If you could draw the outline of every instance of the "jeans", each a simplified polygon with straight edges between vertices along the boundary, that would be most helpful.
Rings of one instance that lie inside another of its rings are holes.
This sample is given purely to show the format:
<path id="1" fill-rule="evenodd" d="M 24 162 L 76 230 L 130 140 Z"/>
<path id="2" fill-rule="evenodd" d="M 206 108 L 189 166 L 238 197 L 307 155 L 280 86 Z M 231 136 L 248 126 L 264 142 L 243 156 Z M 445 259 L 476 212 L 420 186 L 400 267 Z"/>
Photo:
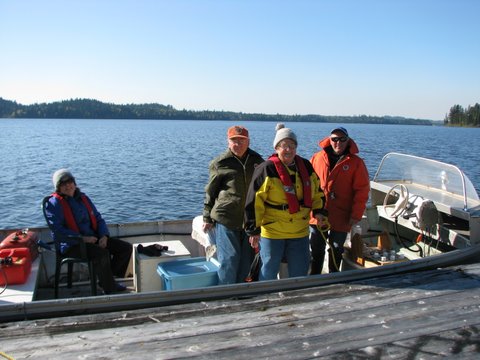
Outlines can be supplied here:
<path id="1" fill-rule="evenodd" d="M 310 255 L 308 237 L 289 239 L 270 239 L 262 237 L 260 239 L 260 254 L 262 262 L 261 272 L 260 270 L 259 280 L 271 280 L 276 279 L 279 271 L 281 262 L 284 257 L 286 258 L 288 265 L 288 271 L 289 277 L 295 277 L 307 275 L 310 262 Z"/>
<path id="2" fill-rule="evenodd" d="M 249 272 L 254 256 L 254 250 L 250 245 L 246 233 L 242 230 L 232 230 L 219 223 L 216 223 L 216 234 L 215 238 L 217 250 L 216 256 L 220 266 L 218 272 L 219 284 L 230 284 L 244 282 Z"/>
<path id="3" fill-rule="evenodd" d="M 326 246 L 326 242 L 323 236 L 326 237 L 330 245 L 328 264 L 329 269 L 329 273 L 338 272 L 340 268 L 342 259 L 342 255 L 344 251 L 343 247 L 347 236 L 347 232 L 342 232 L 331 230 L 328 235 L 326 233 L 322 234 L 316 227 L 311 225 L 310 228 L 310 243 L 312 256 L 311 263 L 311 275 L 321 274 L 323 268 Z"/>

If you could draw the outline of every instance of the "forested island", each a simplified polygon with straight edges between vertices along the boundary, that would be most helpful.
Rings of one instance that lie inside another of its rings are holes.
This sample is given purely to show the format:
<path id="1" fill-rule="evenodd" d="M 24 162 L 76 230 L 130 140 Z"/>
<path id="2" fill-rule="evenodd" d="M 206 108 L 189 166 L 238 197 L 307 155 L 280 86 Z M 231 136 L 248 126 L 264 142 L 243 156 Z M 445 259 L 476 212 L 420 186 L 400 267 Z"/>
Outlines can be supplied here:
<path id="1" fill-rule="evenodd" d="M 351 116 L 307 115 L 294 115 L 268 114 L 207 110 L 200 111 L 186 110 L 178 110 L 169 105 L 164 105 L 156 103 L 146 104 L 125 104 L 121 105 L 101 102 L 93 99 L 73 99 L 49 103 L 37 103 L 30 105 L 23 105 L 11 100 L 6 100 L 0 97 L 0 118 L 38 118 L 71 119 L 148 119 L 155 120 L 159 119 L 178 120 L 214 120 L 253 121 L 298 122 L 316 122 L 390 124 L 435 125 L 442 125 L 440 121 L 417 119 L 394 116 L 371 116 L 365 115 Z"/>
<path id="2" fill-rule="evenodd" d="M 469 106 L 465 109 L 459 105 L 454 105 L 450 110 L 443 123 L 447 126 L 477 127 L 480 127 L 480 104 L 477 103 L 473 106 Z"/>

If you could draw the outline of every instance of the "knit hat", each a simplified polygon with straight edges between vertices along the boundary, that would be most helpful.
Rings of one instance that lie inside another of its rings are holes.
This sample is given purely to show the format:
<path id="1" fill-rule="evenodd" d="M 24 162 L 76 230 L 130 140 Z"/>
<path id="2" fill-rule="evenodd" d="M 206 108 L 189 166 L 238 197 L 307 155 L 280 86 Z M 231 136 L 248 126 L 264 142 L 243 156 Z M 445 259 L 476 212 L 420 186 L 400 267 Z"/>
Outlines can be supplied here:
<path id="1" fill-rule="evenodd" d="M 348 136 L 348 131 L 343 127 L 337 127 L 333 129 L 332 129 L 330 133 L 330 134 L 334 134 L 333 133 L 338 131 L 343 132 L 348 138 L 349 134 Z"/>
<path id="2" fill-rule="evenodd" d="M 61 182 L 66 180 L 71 179 L 75 182 L 75 178 L 74 177 L 70 171 L 66 169 L 59 169 L 53 174 L 52 179 L 55 190 L 58 190 Z"/>
<path id="3" fill-rule="evenodd" d="M 296 145 L 298 145 L 297 140 L 297 138 L 295 134 L 291 129 L 287 128 L 284 127 L 286 126 L 282 123 L 278 123 L 276 126 L 276 133 L 273 144 L 274 149 L 275 149 L 279 142 L 285 139 L 290 139 L 294 141 Z"/>
<path id="4" fill-rule="evenodd" d="M 244 138 L 248 138 L 249 136 L 248 130 L 245 127 L 241 126 L 233 126 L 228 129 L 227 134 L 228 139 L 233 138 L 238 138 L 236 137 Z"/>

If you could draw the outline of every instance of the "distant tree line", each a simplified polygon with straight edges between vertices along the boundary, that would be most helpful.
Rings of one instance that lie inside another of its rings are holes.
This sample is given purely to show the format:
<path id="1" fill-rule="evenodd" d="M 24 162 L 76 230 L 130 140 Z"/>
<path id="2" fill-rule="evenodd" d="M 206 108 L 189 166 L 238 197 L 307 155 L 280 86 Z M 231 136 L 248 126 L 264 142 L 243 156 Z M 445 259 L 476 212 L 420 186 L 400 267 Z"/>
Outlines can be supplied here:
<path id="1" fill-rule="evenodd" d="M 434 121 L 390 116 L 369 116 L 365 115 L 351 116 L 300 115 L 264 114 L 206 110 L 202 111 L 182 110 L 177 110 L 170 105 L 153 104 L 131 104 L 121 105 L 106 103 L 91 99 L 73 99 L 56 102 L 27 105 L 18 104 L 14 101 L 6 100 L 0 97 L 0 118 L 38 118 L 71 119 L 141 119 L 198 120 L 229 120 L 241 122 L 246 121 L 304 122 L 355 123 L 432 125 Z"/>
<path id="2" fill-rule="evenodd" d="M 480 127 L 480 104 L 476 103 L 474 106 L 470 106 L 466 109 L 459 105 L 452 106 L 448 114 L 445 118 L 444 123 L 447 126 L 455 126 L 476 127 Z"/>

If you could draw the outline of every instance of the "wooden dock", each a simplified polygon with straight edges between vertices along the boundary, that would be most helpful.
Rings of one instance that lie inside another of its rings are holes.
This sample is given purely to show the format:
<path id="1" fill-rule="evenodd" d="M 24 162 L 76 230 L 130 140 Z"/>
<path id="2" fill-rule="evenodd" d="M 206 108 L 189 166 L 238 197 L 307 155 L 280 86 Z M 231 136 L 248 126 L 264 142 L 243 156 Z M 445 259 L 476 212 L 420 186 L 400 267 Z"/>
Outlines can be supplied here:
<path id="1" fill-rule="evenodd" d="M 129 359 L 262 359 L 266 358 L 283 359 L 331 358 L 340 359 L 387 359 L 480 358 L 480 263 L 314 288 L 277 293 L 249 298 L 206 302 L 111 313 L 0 324 L 0 358 L 9 356 L 15 359 Z"/>

